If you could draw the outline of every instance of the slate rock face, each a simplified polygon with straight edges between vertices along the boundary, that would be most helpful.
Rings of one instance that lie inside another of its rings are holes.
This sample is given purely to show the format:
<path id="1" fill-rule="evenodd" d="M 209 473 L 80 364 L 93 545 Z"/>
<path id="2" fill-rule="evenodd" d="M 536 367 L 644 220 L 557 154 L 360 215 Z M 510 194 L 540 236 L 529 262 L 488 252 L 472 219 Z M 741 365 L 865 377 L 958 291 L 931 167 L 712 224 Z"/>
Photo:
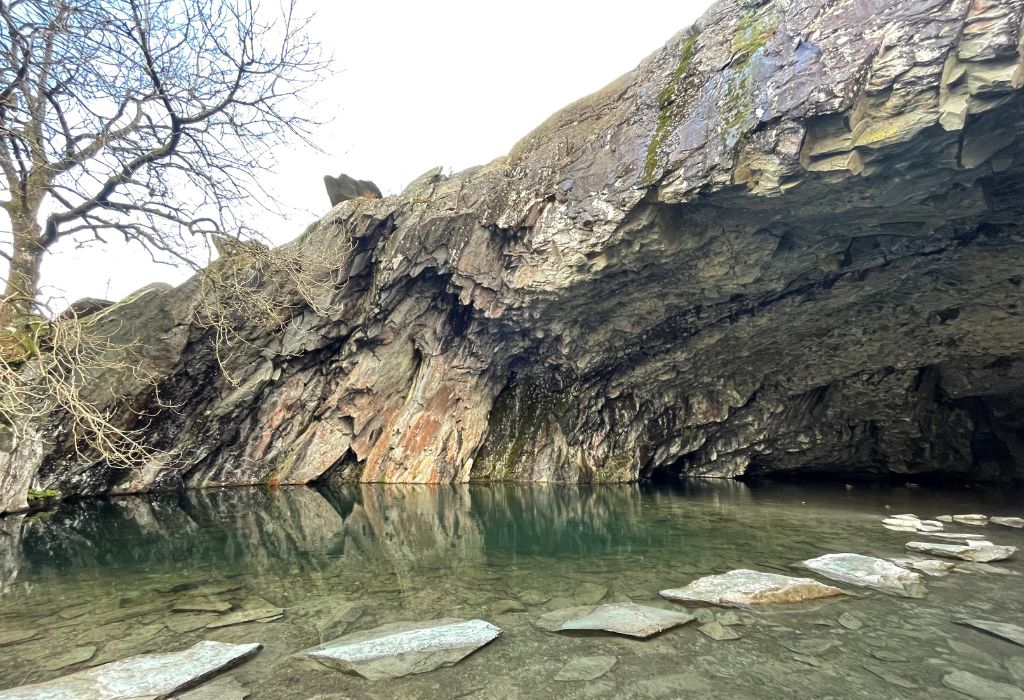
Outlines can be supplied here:
<path id="1" fill-rule="evenodd" d="M 289 303 L 287 323 L 269 326 L 241 316 L 230 320 L 244 344 L 218 359 L 214 331 L 193 321 L 197 282 L 150 296 L 108 316 L 138 330 L 157 389 L 128 378 L 97 383 L 96 397 L 122 415 L 146 415 L 150 443 L 174 455 L 133 474 L 76 456 L 64 437 L 50 442 L 34 481 L 70 494 L 264 482 L 301 483 L 324 476 L 399 482 L 494 480 L 613 482 L 660 474 L 719 476 L 820 472 L 854 476 L 938 474 L 1003 481 L 1024 477 L 1024 328 L 1019 309 L 1024 281 L 1024 74 L 1020 48 L 1023 1 L 723 0 L 628 74 L 554 115 L 500 159 L 449 177 L 432 170 L 396 197 L 345 200 L 287 251 L 328 258 L 334 283 L 313 305 L 306 302 L 290 276 L 262 270 L 265 287 Z M 47 425 L 40 434 L 66 434 Z"/>

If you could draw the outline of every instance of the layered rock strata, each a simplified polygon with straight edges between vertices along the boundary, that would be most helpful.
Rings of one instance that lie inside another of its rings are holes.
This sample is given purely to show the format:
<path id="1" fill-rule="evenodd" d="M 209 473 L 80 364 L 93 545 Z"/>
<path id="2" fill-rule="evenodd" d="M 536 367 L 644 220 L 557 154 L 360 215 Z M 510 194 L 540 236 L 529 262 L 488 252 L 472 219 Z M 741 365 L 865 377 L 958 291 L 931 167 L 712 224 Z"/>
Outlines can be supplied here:
<path id="1" fill-rule="evenodd" d="M 1024 0 L 775 0 L 764 2 L 724 0 L 629 73 L 553 116 L 499 160 L 448 177 L 431 170 L 398 196 L 345 201 L 281 254 L 329 252 L 330 283 L 316 286 L 314 298 L 292 276 L 263 270 L 259 282 L 289 309 L 282 323 L 261 323 L 240 313 L 226 318 L 235 346 L 221 353 L 219 330 L 197 320 L 201 283 L 150 293 L 107 314 L 114 336 L 135 345 L 148 374 L 98 378 L 92 395 L 164 456 L 130 471 L 76 452 L 60 417 L 41 432 L 48 438 L 33 484 L 78 494 L 251 483 L 302 483 L 328 476 L 391 482 L 494 480 L 607 482 L 670 474 L 734 477 L 753 474 L 949 475 L 1004 481 L 1024 476 L 1024 106 L 1021 28 Z"/>

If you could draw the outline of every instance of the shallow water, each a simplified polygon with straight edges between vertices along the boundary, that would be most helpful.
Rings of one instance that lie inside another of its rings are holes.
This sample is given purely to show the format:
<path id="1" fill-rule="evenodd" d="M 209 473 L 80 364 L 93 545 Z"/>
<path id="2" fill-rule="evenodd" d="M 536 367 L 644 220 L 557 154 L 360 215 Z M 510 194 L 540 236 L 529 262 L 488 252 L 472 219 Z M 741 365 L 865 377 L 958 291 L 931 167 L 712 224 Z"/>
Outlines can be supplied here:
<path id="1" fill-rule="evenodd" d="M 547 610 L 597 602 L 630 601 L 680 609 L 656 594 L 700 576 L 742 567 L 806 575 L 795 562 L 829 552 L 849 551 L 885 557 L 905 556 L 904 543 L 929 537 L 883 530 L 879 517 L 911 511 L 924 518 L 947 513 L 1024 514 L 1024 493 L 1001 491 L 774 485 L 751 487 L 729 481 L 696 481 L 674 486 L 424 486 L 366 485 L 340 488 L 236 489 L 67 503 L 53 514 L 0 519 L 0 632 L 33 628 L 37 638 L 0 648 L 0 688 L 36 682 L 136 653 L 180 649 L 202 639 L 265 644 L 257 658 L 227 673 L 251 691 L 251 698 L 622 697 L 655 698 L 964 698 L 941 684 L 942 675 L 958 668 L 998 682 L 1024 685 L 1024 648 L 952 623 L 964 615 L 1024 625 L 1024 552 L 995 571 L 964 572 L 927 580 L 929 594 L 923 601 L 895 598 L 861 589 L 835 600 L 743 613 L 737 641 L 712 641 L 689 624 L 642 642 L 613 636 L 567 636 L 540 631 L 532 623 Z M 336 636 L 396 621 L 479 616 L 504 628 L 502 637 L 453 667 L 390 681 L 373 682 L 331 671 L 311 670 L 287 658 L 290 654 Z M 170 612 L 176 602 L 207 590 L 237 606 L 254 595 L 286 610 L 279 620 L 176 633 L 182 613 Z M 591 655 L 615 655 L 618 663 L 601 678 L 583 683 L 552 680 L 568 660 Z M 1024 532 L 1000 526 L 974 527 L 956 524 L 946 530 L 982 533 L 996 543 L 1024 547 Z M 850 611 L 864 622 L 863 629 L 849 631 L 835 620 Z"/>

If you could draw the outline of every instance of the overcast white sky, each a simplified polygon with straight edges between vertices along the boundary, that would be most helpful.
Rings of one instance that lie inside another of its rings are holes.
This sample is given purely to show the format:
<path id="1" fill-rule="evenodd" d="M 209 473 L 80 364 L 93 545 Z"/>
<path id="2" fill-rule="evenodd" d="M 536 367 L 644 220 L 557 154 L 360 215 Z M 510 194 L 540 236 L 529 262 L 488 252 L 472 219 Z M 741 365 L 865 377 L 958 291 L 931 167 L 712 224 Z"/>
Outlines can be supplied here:
<path id="1" fill-rule="evenodd" d="M 709 0 L 608 0 L 485 2 L 478 0 L 380 0 L 353 2 L 346 0 L 302 0 L 304 9 L 316 12 L 315 36 L 334 57 L 334 75 L 325 76 L 313 95 L 319 116 L 332 120 L 312 136 L 325 153 L 299 148 L 279 153 L 265 182 L 289 210 L 281 218 L 261 215 L 258 223 L 268 237 L 279 243 L 291 239 L 330 208 L 321 176 L 340 172 L 375 181 L 385 194 L 399 193 L 410 180 L 437 165 L 456 171 L 497 158 L 559 108 L 601 87 L 633 67 L 694 20 L 711 4 Z M 44 264 L 44 295 L 69 300 L 90 296 L 119 299 L 151 281 L 182 282 L 189 273 L 149 263 L 144 253 L 114 246 L 87 250 L 59 250 Z"/>

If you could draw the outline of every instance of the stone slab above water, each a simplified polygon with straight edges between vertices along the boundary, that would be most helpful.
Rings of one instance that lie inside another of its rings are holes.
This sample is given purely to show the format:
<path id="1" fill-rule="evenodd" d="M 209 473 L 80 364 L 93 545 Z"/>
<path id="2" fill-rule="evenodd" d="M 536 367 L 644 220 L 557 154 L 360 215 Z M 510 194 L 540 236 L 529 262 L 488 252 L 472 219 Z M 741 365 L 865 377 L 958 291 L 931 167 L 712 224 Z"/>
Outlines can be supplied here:
<path id="1" fill-rule="evenodd" d="M 123 700 L 145 698 L 162 698 L 196 686 L 218 674 L 243 662 L 260 651 L 262 644 L 230 644 L 213 641 L 202 641 L 189 648 L 178 652 L 144 654 L 126 658 L 45 682 L 20 687 L 0 692 L 0 700 Z"/>
<path id="2" fill-rule="evenodd" d="M 793 577 L 744 569 L 737 569 L 724 574 L 702 577 L 682 588 L 662 590 L 660 596 L 679 602 L 698 602 L 729 606 L 744 606 L 748 605 L 794 603 L 807 600 L 840 595 L 841 590 L 809 578 Z"/>
<path id="3" fill-rule="evenodd" d="M 906 548 L 911 551 L 975 562 L 1001 561 L 1009 558 L 1017 551 L 1016 547 L 995 545 L 989 542 L 981 541 L 972 541 L 965 545 L 937 543 L 913 542 L 907 543 Z"/>
<path id="4" fill-rule="evenodd" d="M 555 632 L 602 631 L 639 638 L 646 638 L 658 633 L 689 622 L 696 618 L 687 613 L 631 603 L 616 603 L 593 606 L 584 606 L 562 609 L 543 614 L 536 623 L 542 629 Z"/>
<path id="5" fill-rule="evenodd" d="M 1016 517 L 1007 517 L 995 516 L 990 518 L 990 522 L 1000 525 L 1019 529 L 1024 527 L 1024 518 Z"/>
<path id="6" fill-rule="evenodd" d="M 815 572 L 837 581 L 875 589 L 893 595 L 915 598 L 923 598 L 927 593 L 922 576 L 882 559 L 853 553 L 834 553 L 803 561 L 803 565 Z"/>
<path id="7" fill-rule="evenodd" d="M 422 622 L 400 622 L 387 624 L 370 630 L 353 633 L 297 653 L 292 658 L 309 661 L 328 668 L 361 676 L 373 681 L 427 672 L 443 666 L 451 666 L 496 638 L 503 632 L 499 627 L 480 619 L 470 620 L 447 618 Z"/>

